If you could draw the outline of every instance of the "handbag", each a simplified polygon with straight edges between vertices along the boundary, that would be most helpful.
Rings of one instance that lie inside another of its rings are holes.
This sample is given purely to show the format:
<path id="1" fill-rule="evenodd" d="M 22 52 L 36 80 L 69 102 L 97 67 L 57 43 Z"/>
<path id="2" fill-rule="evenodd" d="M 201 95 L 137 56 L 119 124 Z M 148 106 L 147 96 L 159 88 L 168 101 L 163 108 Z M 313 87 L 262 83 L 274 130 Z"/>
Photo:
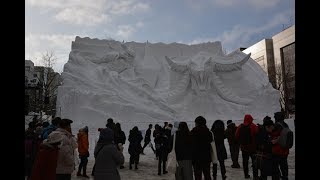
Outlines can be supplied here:
<path id="1" fill-rule="evenodd" d="M 212 135 L 213 141 L 210 143 L 211 147 L 211 152 L 210 150 L 211 154 L 211 157 L 212 163 L 217 164 L 218 160 L 217 156 L 217 152 L 214 138 L 213 132 L 210 131 Z"/>
<path id="2" fill-rule="evenodd" d="M 175 148 L 176 134 L 173 134 L 173 143 L 172 150 L 168 155 L 168 160 L 166 168 L 168 170 L 170 167 L 171 162 L 176 160 Z M 174 168 L 174 166 L 171 167 Z"/>

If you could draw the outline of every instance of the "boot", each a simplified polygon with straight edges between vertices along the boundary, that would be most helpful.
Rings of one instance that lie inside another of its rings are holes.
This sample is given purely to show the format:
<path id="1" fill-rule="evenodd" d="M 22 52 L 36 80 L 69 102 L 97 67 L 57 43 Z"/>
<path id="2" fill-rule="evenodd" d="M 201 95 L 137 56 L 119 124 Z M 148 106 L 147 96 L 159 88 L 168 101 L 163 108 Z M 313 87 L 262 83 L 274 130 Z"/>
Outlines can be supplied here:
<path id="1" fill-rule="evenodd" d="M 78 169 L 77 176 L 81 176 L 81 174 L 80 169 L 79 171 Z"/>
<path id="2" fill-rule="evenodd" d="M 137 164 L 136 162 L 135 164 L 135 170 L 137 170 L 138 169 Z"/>
<path id="3" fill-rule="evenodd" d="M 87 176 L 86 171 L 86 167 L 83 167 L 83 177 L 89 178 L 89 176 Z"/>
<path id="4" fill-rule="evenodd" d="M 129 164 L 129 168 L 131 171 L 132 167 L 132 164 L 130 162 Z"/>

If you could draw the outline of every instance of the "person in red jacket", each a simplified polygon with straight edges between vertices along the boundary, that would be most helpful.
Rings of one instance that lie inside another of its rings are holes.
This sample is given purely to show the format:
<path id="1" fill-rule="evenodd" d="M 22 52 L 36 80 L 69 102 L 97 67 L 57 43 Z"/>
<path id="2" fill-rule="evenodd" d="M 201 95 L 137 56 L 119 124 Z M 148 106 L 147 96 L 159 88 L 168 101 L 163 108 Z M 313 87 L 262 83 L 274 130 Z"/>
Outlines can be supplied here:
<path id="1" fill-rule="evenodd" d="M 258 131 L 258 129 L 257 125 L 253 123 L 253 119 L 251 115 L 250 114 L 246 114 L 244 118 L 244 123 L 240 124 L 237 129 L 236 132 L 236 139 L 239 140 L 242 153 L 243 163 L 243 167 L 246 180 L 250 178 L 248 165 L 249 161 L 249 157 L 251 157 L 252 162 L 253 166 L 253 180 L 258 179 L 258 170 L 255 163 L 255 158 L 254 154 L 256 153 L 256 147 L 255 138 Z M 247 138 L 246 136 L 245 138 L 250 139 L 248 144 L 243 144 L 240 139 L 244 137 L 240 137 L 240 132 L 242 127 L 246 127 L 244 126 L 249 126 L 250 130 L 250 133 Z"/>
<path id="2" fill-rule="evenodd" d="M 63 138 L 60 134 L 54 133 L 56 134 L 50 134 L 47 139 L 43 141 L 41 145 L 34 164 L 31 176 L 31 180 L 45 180 L 43 179 L 50 180 L 56 180 L 56 172 L 57 162 L 59 150 L 59 145 L 60 145 Z"/>
<path id="3" fill-rule="evenodd" d="M 279 145 L 277 141 L 283 128 L 284 127 L 288 127 L 288 125 L 284 122 L 285 116 L 286 115 L 282 112 L 277 112 L 274 114 L 275 122 L 275 128 L 273 132 L 272 133 L 272 138 L 273 148 L 272 146 L 273 162 L 274 162 L 273 167 L 274 167 L 273 176 L 275 176 L 275 179 L 279 179 L 278 176 L 280 176 L 279 167 L 280 166 L 282 180 L 288 180 L 288 164 L 287 160 L 289 152 L 289 149 L 287 148 L 283 148 Z"/>
<path id="4" fill-rule="evenodd" d="M 81 176 L 88 178 L 89 178 L 86 173 L 87 166 L 89 154 L 89 149 L 88 132 L 88 128 L 86 125 L 83 129 L 79 129 L 79 133 L 77 135 L 78 139 L 78 150 L 79 154 L 80 162 L 78 169 L 77 176 Z M 81 170 L 83 170 L 83 174 L 81 175 Z"/>

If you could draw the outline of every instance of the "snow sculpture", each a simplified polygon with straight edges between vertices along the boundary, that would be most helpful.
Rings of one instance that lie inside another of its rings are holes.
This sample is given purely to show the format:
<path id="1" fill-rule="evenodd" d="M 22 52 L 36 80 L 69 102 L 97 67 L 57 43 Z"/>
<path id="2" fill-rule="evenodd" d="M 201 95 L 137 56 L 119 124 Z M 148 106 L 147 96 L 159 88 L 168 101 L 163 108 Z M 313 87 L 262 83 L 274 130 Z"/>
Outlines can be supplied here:
<path id="1" fill-rule="evenodd" d="M 242 119 L 245 113 L 251 113 L 256 119 L 261 119 L 267 115 L 272 117 L 273 113 L 280 110 L 279 99 L 279 92 L 272 87 L 266 74 L 258 64 L 250 58 L 250 54 L 245 54 L 239 50 L 226 55 L 222 51 L 221 42 L 204 43 L 195 45 L 189 45 L 174 43 L 169 44 L 157 43 L 143 43 L 131 42 L 123 43 L 111 40 L 102 40 L 76 37 L 72 44 L 72 49 L 69 56 L 69 60 L 65 65 L 62 75 L 63 85 L 58 88 L 57 116 L 65 117 L 81 122 L 85 121 L 98 123 L 98 126 L 103 126 L 107 118 L 112 117 L 119 122 L 152 122 L 173 121 L 193 121 L 196 116 L 202 115 L 209 120 L 221 119 L 225 120 L 229 119 L 238 120 Z"/>

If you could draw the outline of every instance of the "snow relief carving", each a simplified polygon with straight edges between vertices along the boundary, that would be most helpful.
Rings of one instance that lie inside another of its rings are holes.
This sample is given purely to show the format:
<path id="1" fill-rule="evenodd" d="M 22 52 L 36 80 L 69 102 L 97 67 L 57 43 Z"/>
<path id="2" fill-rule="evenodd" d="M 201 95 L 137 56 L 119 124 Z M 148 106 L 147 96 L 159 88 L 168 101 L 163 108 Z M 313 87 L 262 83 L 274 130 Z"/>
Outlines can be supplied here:
<path id="1" fill-rule="evenodd" d="M 266 74 L 258 64 L 250 58 L 250 54 L 245 54 L 239 50 L 226 55 L 222 51 L 222 47 L 220 42 L 205 43 L 193 45 L 189 45 L 174 43 L 169 44 L 159 43 L 147 43 L 129 42 L 123 43 L 112 40 L 102 40 L 76 37 L 76 40 L 72 42 L 72 49 L 69 56 L 69 60 L 65 65 L 62 75 L 63 84 L 58 90 L 57 111 L 57 116 L 70 118 L 76 121 L 99 121 L 104 122 L 106 118 L 112 117 L 121 121 L 128 121 L 132 122 L 149 121 L 159 122 L 166 121 L 193 121 L 196 116 L 203 115 L 209 120 L 222 119 L 242 119 L 245 113 L 250 113 L 255 118 L 262 118 L 267 115 L 272 116 L 275 111 L 280 111 L 279 98 L 279 92 L 272 87 Z"/>

